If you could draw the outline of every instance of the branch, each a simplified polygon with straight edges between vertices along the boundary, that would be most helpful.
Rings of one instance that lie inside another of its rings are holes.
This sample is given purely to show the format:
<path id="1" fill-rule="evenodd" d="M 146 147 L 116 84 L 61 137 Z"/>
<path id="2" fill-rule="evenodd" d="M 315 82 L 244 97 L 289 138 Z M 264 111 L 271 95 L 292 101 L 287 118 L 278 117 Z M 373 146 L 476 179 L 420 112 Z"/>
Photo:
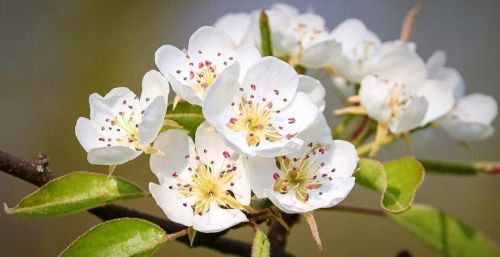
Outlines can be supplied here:
<path id="1" fill-rule="evenodd" d="M 437 160 L 419 159 L 419 160 L 427 171 L 438 173 L 446 174 L 450 174 L 473 175 L 478 173 L 495 174 L 500 174 L 500 162 L 474 162 L 470 163 L 445 161 Z"/>
<path id="2" fill-rule="evenodd" d="M 38 154 L 35 161 L 24 160 L 0 150 L 0 170 L 37 186 L 41 186 L 55 178 L 52 173 L 48 168 L 48 157 L 44 154 Z M 168 233 L 174 233 L 187 228 L 185 226 L 171 221 L 114 204 L 109 204 L 104 206 L 91 209 L 87 211 L 104 221 L 120 218 L 129 217 L 144 219 L 156 224 L 162 228 Z M 221 236 L 228 231 L 223 232 L 210 234 L 198 233 L 193 246 L 201 246 L 215 250 L 223 253 L 241 256 L 251 256 L 251 244 Z M 277 257 L 293 257 L 282 249 L 273 249 L 272 256 Z M 186 237 L 175 238 L 186 245 L 190 245 L 189 239 Z"/>
<path id="3" fill-rule="evenodd" d="M 275 221 L 272 224 L 268 234 L 268 238 L 270 242 L 271 248 L 272 249 L 277 250 L 281 250 L 281 251 L 285 248 L 289 231 L 285 228 L 279 222 Z M 283 213 L 282 216 L 283 221 L 289 226 L 287 227 L 292 227 L 293 225 L 299 221 L 300 216 L 297 214 L 289 214 Z"/>
<path id="4" fill-rule="evenodd" d="M 337 205 L 331 208 L 324 210 L 342 211 L 354 213 L 365 214 L 377 216 L 385 217 L 388 215 L 387 214 L 383 209 L 379 208 L 374 208 L 357 206 L 353 206 L 342 204 L 341 205 Z"/>

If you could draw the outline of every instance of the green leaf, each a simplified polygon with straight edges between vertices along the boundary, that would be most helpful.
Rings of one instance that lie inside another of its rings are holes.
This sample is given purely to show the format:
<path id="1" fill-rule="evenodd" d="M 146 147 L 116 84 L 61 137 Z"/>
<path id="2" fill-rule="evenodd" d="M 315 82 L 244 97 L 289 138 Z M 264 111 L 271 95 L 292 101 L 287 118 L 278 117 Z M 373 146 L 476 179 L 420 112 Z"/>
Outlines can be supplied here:
<path id="1" fill-rule="evenodd" d="M 253 242 L 252 251 L 251 257 L 269 257 L 270 255 L 270 243 L 265 233 L 264 234 L 261 230 L 257 229 Z"/>
<path id="2" fill-rule="evenodd" d="M 169 105 L 167 109 L 167 113 L 165 118 L 171 120 L 175 121 L 178 125 L 182 126 L 186 130 L 187 130 L 190 136 L 194 137 L 197 128 L 204 120 L 202 112 L 202 108 L 199 106 L 193 105 L 187 102 L 179 102 L 174 110 L 173 105 Z M 169 125 L 163 127 L 162 131 L 165 131 L 169 129 L 176 128 L 178 127 L 167 126 Z"/>
<path id="3" fill-rule="evenodd" d="M 384 167 L 381 163 L 373 159 L 361 158 L 359 162 L 359 169 L 355 174 L 356 182 L 362 185 L 379 192 L 382 193 L 385 191 L 386 185 L 386 176 L 385 172 Z"/>
<path id="4" fill-rule="evenodd" d="M 264 9 L 260 12 L 259 22 L 261 38 L 261 43 L 262 53 L 263 57 L 268 56 L 272 56 L 273 54 L 272 44 L 271 33 L 268 17 Z"/>
<path id="5" fill-rule="evenodd" d="M 386 210 L 393 213 L 402 212 L 410 208 L 417 190 L 424 178 L 424 170 L 421 164 L 412 157 L 407 157 L 400 159 L 387 162 L 383 165 L 378 161 L 370 159 L 362 158 L 359 163 L 359 168 L 355 175 L 357 183 L 381 193 L 382 194 L 381 203 L 382 207 Z"/>
<path id="6" fill-rule="evenodd" d="M 402 212 L 410 208 L 410 207 L 413 202 L 416 192 L 423 180 L 424 176 L 424 168 L 417 160 L 412 157 L 406 157 L 404 158 L 384 163 L 384 167 L 386 175 L 387 186 L 382 199 L 382 206 L 387 210 L 391 212 Z"/>
<path id="7" fill-rule="evenodd" d="M 499 249 L 495 243 L 481 233 L 471 228 L 452 216 L 442 212 L 429 206 L 414 204 L 411 209 L 403 213 L 389 215 L 389 217 L 401 225 L 411 233 L 431 247 L 440 252 L 443 256 L 454 257 L 474 257 L 478 256 L 485 257 L 496 257 L 500 256 Z"/>
<path id="8" fill-rule="evenodd" d="M 114 176 L 110 177 L 106 175 L 86 172 L 73 172 L 69 174 L 52 180 L 31 194 L 22 199 L 14 208 L 8 208 L 5 204 L 5 209 L 6 213 L 17 216 L 36 217 L 49 217 L 63 215 L 82 211 L 115 201 L 136 198 L 144 196 L 144 191 L 136 185 L 126 180 Z"/>
<path id="9" fill-rule="evenodd" d="M 89 257 L 141 257 L 152 256 L 166 240 L 166 233 L 158 226 L 148 221 L 134 218 L 123 218 L 104 222 L 94 227 L 82 235 L 77 239 L 62 252 L 58 257 L 78 257 L 82 256 Z"/>

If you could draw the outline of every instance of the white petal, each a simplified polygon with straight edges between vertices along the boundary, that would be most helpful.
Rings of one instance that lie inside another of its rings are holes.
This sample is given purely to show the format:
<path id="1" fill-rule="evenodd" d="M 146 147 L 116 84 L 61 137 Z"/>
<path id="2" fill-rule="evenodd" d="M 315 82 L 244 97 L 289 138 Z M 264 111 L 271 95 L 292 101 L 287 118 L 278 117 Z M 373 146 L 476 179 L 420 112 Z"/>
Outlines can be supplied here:
<path id="1" fill-rule="evenodd" d="M 288 134 L 294 135 L 301 132 L 307 128 L 314 120 L 317 116 L 318 110 L 315 104 L 311 101 L 307 95 L 301 92 L 297 92 L 296 96 L 290 104 L 284 109 L 283 109 L 271 119 L 271 123 L 272 123 L 274 127 L 282 127 L 281 133 L 285 135 Z"/>
<path id="2" fill-rule="evenodd" d="M 266 189 L 272 190 L 275 182 L 273 175 L 275 173 L 281 173 L 276 164 L 275 158 L 249 157 L 242 160 L 243 161 L 249 182 L 252 190 L 256 197 L 260 198 L 264 198 Z"/>
<path id="3" fill-rule="evenodd" d="M 281 11 L 287 15 L 291 17 L 298 15 L 299 13 L 298 9 L 297 9 L 294 7 L 293 6 L 282 3 L 275 3 L 277 4 L 273 4 L 270 9 L 276 10 L 280 10 Z"/>
<path id="4" fill-rule="evenodd" d="M 271 142 L 266 140 L 260 142 L 259 146 L 255 147 L 251 147 L 253 150 L 254 156 L 269 157 L 267 158 L 279 156 L 286 155 L 299 149 L 303 145 L 303 141 L 297 138 L 293 138 L 289 139 L 284 138 L 284 139 L 275 142 Z M 251 152 L 246 154 L 253 154 Z"/>
<path id="5" fill-rule="evenodd" d="M 238 160 L 239 156 L 238 152 L 235 151 L 226 145 L 220 135 L 216 132 L 215 128 L 211 126 L 208 122 L 204 122 L 197 128 L 195 138 L 196 139 L 195 144 L 198 155 L 203 163 L 212 168 L 212 172 L 219 172 L 225 170 L 225 165 L 229 164 L 233 164 Z"/>
<path id="6" fill-rule="evenodd" d="M 293 152 L 288 154 L 287 156 L 293 158 L 300 158 L 306 154 L 310 150 L 310 146 L 313 145 L 315 146 L 318 143 L 325 143 L 329 144 L 332 141 L 331 130 L 327 123 L 326 119 L 322 113 L 318 112 L 316 117 L 312 124 L 303 131 L 297 135 L 298 138 L 304 141 L 304 143 L 301 148 Z"/>
<path id="7" fill-rule="evenodd" d="M 208 212 L 202 215 L 195 215 L 193 219 L 193 228 L 197 231 L 205 233 L 216 233 L 231 227 L 242 222 L 248 221 L 244 213 L 239 210 L 233 209 L 223 209 L 213 203 L 210 208 Z"/>
<path id="8" fill-rule="evenodd" d="M 191 138 L 187 135 L 185 131 L 176 129 L 171 129 L 160 134 L 154 143 L 153 148 L 159 150 L 159 152 L 151 154 L 150 163 L 151 170 L 155 173 L 161 183 L 163 183 L 164 178 L 176 177 L 185 181 L 191 181 L 191 174 L 188 169 L 196 170 L 197 166 L 195 146 Z"/>
<path id="9" fill-rule="evenodd" d="M 304 50 L 300 62 L 304 66 L 310 68 L 319 68 L 323 67 L 337 57 L 340 53 L 342 48 L 340 44 L 334 40 L 327 40 L 312 45 Z"/>
<path id="10" fill-rule="evenodd" d="M 309 194 L 309 198 L 307 202 L 302 202 L 296 198 L 293 191 L 291 191 L 286 194 L 281 194 L 270 190 L 266 190 L 266 194 L 271 201 L 281 210 L 289 214 L 309 212 L 321 208 L 328 208 L 333 206 L 344 200 L 355 185 L 355 180 L 353 176 L 349 178 L 341 179 L 335 179 L 328 183 L 323 185 L 320 189 L 311 190 Z M 320 196 L 319 192 L 323 193 Z"/>
<path id="11" fill-rule="evenodd" d="M 125 87 L 118 87 L 113 89 L 103 97 L 95 93 L 89 96 L 90 112 L 90 117 L 92 121 L 97 121 L 103 119 L 104 117 L 109 118 L 116 116 L 118 110 L 122 105 L 123 99 L 130 103 L 138 101 L 135 99 L 136 95 L 129 89 Z"/>
<path id="12" fill-rule="evenodd" d="M 491 124 L 496 117 L 498 112 L 498 108 L 496 100 L 492 96 L 476 93 L 465 96 L 458 100 L 457 104 L 453 111 L 452 111 L 451 115 L 456 116 L 460 121 L 475 122 L 483 124 Z"/>
<path id="13" fill-rule="evenodd" d="M 444 130 L 452 137 L 458 140 L 467 142 L 478 141 L 483 140 L 493 135 L 495 131 L 494 127 L 490 125 L 472 122 L 462 122 L 457 120 L 453 120 L 455 121 L 441 123 Z"/>
<path id="14" fill-rule="evenodd" d="M 360 102 L 361 104 L 367 112 L 369 116 L 379 122 L 386 123 L 389 121 L 391 115 L 391 111 L 387 105 L 386 100 L 390 93 L 390 87 L 383 82 L 379 79 L 373 76 L 369 76 L 362 80 L 361 85 L 360 92 L 359 90 Z"/>
<path id="15" fill-rule="evenodd" d="M 446 61 L 446 54 L 445 52 L 440 50 L 441 51 L 435 51 L 428 59 L 426 63 L 428 76 L 431 78 L 435 78 L 438 76 L 438 72 L 443 68 L 445 67 Z"/>
<path id="16" fill-rule="evenodd" d="M 249 31 L 251 19 L 249 14 L 245 13 L 230 13 L 225 15 L 220 18 L 215 22 L 214 27 L 223 31 L 228 34 L 237 45 L 240 45 L 246 36 Z"/>
<path id="17" fill-rule="evenodd" d="M 163 122 L 165 117 L 167 107 L 163 96 L 158 96 L 152 100 L 148 107 L 144 110 L 144 114 L 142 116 L 142 121 L 139 128 L 139 146 L 145 146 L 153 142 L 156 137 L 163 126 Z"/>
<path id="18" fill-rule="evenodd" d="M 75 133 L 78 140 L 82 146 L 87 152 L 94 148 L 103 147 L 107 144 L 98 140 L 100 136 L 97 129 L 94 127 L 89 119 L 82 117 L 80 117 L 77 121 L 75 128 Z"/>
<path id="19" fill-rule="evenodd" d="M 324 112 L 323 111 L 325 107 L 325 96 L 326 92 L 324 87 L 319 80 L 316 79 L 309 76 L 301 75 L 299 75 L 299 78 L 298 91 L 307 94 L 311 101 L 316 104 L 317 107 L 320 112 Z"/>
<path id="20" fill-rule="evenodd" d="M 239 90 L 240 87 L 238 78 L 239 64 L 235 63 L 229 69 L 222 73 L 220 75 L 207 92 L 205 96 L 205 100 L 203 106 L 203 115 L 208 122 L 219 130 L 225 128 L 228 121 L 234 114 L 231 103 L 239 103 L 241 99 L 241 94 Z"/>
<path id="21" fill-rule="evenodd" d="M 185 226 L 192 226 L 193 218 L 193 212 L 191 208 L 191 203 L 187 206 L 183 206 L 183 203 L 188 203 L 189 200 L 183 197 L 178 191 L 169 189 L 168 190 L 169 182 L 168 180 L 166 184 L 158 185 L 153 183 L 149 183 L 149 190 L 156 202 L 161 208 L 168 218 L 174 222 L 179 223 Z"/>
<path id="22" fill-rule="evenodd" d="M 240 73 L 242 77 L 247 73 L 248 69 L 258 61 L 262 58 L 261 57 L 260 53 L 256 47 L 252 45 L 248 44 L 243 44 L 242 46 L 235 50 L 235 57 L 237 61 L 240 65 Z"/>
<path id="23" fill-rule="evenodd" d="M 219 52 L 223 53 L 228 52 L 232 52 L 236 46 L 232 39 L 224 32 L 220 30 L 213 27 L 207 26 L 203 26 L 193 33 L 189 40 L 188 52 L 190 56 L 194 57 L 199 54 L 199 51 L 206 55 L 213 55 L 215 58 Z"/>
<path id="24" fill-rule="evenodd" d="M 427 111 L 428 105 L 427 100 L 423 97 L 417 97 L 416 99 L 412 100 L 410 104 L 402 109 L 398 117 L 394 119 L 392 123 L 390 124 L 389 128 L 392 133 L 402 133 L 418 127 L 422 124 L 422 122 L 425 117 Z"/>
<path id="25" fill-rule="evenodd" d="M 104 147 L 91 149 L 88 153 L 87 158 L 90 164 L 107 165 L 120 165 L 124 163 L 134 159 L 139 156 L 143 152 L 137 151 L 131 148 L 123 146 L 111 146 L 109 147 Z"/>
<path id="26" fill-rule="evenodd" d="M 345 53 L 355 48 L 359 45 L 368 42 L 377 45 L 381 43 L 377 35 L 371 31 L 367 29 L 363 22 L 357 19 L 347 19 L 341 23 L 333 30 L 331 34 L 333 38 L 342 44 L 342 49 Z"/>
<path id="27" fill-rule="evenodd" d="M 385 42 L 377 52 L 370 60 L 369 69 L 372 74 L 375 73 L 381 78 L 390 80 L 407 86 L 416 88 L 423 84 L 426 78 L 426 67 L 422 59 L 411 48 L 406 45 L 402 45 L 397 42 Z"/>
<path id="28" fill-rule="evenodd" d="M 142 81 L 142 85 L 141 102 L 144 110 L 151 102 L 146 100 L 148 99 L 151 100 L 161 95 L 164 99 L 167 106 L 168 104 L 168 98 L 170 89 L 169 88 L 169 84 L 166 78 L 159 72 L 155 70 L 152 70 L 147 72 L 144 76 Z"/>
<path id="29" fill-rule="evenodd" d="M 169 45 L 164 45 L 158 49 L 155 54 L 155 63 L 163 75 L 167 78 L 171 85 L 174 92 L 185 100 L 193 104 L 200 105 L 202 103 L 201 99 L 190 85 L 183 79 L 190 76 L 191 69 L 189 65 L 191 61 L 184 52 L 173 46 Z"/>
<path id="30" fill-rule="evenodd" d="M 338 178 L 347 178 L 351 176 L 354 172 L 356 168 L 359 158 L 357 152 L 355 148 L 350 142 L 341 140 L 333 140 L 325 154 L 318 154 L 316 155 L 318 163 L 319 162 L 325 161 L 325 166 L 324 166 L 327 171 L 335 170 L 330 176 L 335 179 Z"/>
<path id="31" fill-rule="evenodd" d="M 243 81 L 242 86 L 247 96 L 254 95 L 256 99 L 260 99 L 265 98 L 273 103 L 273 108 L 280 109 L 287 105 L 296 93 L 299 79 L 295 70 L 288 64 L 274 57 L 264 57 L 247 70 L 248 71 Z"/>
<path id="32" fill-rule="evenodd" d="M 441 81 L 447 87 L 451 88 L 454 94 L 455 98 L 459 98 L 463 96 L 465 91 L 465 84 L 461 75 L 456 69 L 445 67 L 446 55 L 444 51 L 435 51 L 429 58 L 426 63 L 428 76 L 431 79 L 435 79 Z"/>
<path id="33" fill-rule="evenodd" d="M 453 108 L 454 104 L 454 98 L 452 88 L 446 87 L 439 81 L 432 80 L 428 80 L 419 90 L 418 95 L 423 96 L 427 100 L 428 106 L 427 111 L 421 125 L 425 125 L 436 120 L 449 112 Z"/>

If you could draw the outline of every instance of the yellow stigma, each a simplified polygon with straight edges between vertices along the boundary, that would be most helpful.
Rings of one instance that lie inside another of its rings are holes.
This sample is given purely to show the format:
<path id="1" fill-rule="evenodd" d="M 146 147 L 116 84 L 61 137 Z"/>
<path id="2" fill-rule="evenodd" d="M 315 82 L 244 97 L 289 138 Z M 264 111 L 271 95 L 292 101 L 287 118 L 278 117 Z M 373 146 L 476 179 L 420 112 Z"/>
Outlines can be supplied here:
<path id="1" fill-rule="evenodd" d="M 315 161 L 310 159 L 310 154 L 307 154 L 300 159 L 291 160 L 286 157 L 278 157 L 279 168 L 283 174 L 274 174 L 273 176 L 276 181 L 274 185 L 274 191 L 285 194 L 292 190 L 294 191 L 296 198 L 305 203 L 309 198 L 309 191 L 311 190 L 320 188 L 322 184 L 317 179 L 318 171 L 320 170 L 320 166 Z"/>
<path id="2" fill-rule="evenodd" d="M 248 101 L 242 98 L 238 111 L 238 117 L 231 118 L 227 125 L 233 131 L 245 133 L 248 145 L 253 146 L 258 146 L 261 140 L 267 140 L 273 142 L 281 139 L 282 137 L 272 125 L 270 121 L 275 112 L 263 103 L 254 104 L 252 101 Z"/>
<path id="3" fill-rule="evenodd" d="M 138 145 L 139 136 L 138 138 L 139 130 L 139 126 L 133 118 L 135 113 L 133 111 L 127 119 L 122 111 L 120 115 L 115 117 L 111 123 L 111 125 L 115 126 L 117 131 L 122 133 L 123 136 L 116 138 L 116 142 L 121 145 L 130 147 L 139 148 Z"/>
<path id="4" fill-rule="evenodd" d="M 213 202 L 223 208 L 246 210 L 246 208 L 236 200 L 232 192 L 228 189 L 234 178 L 234 171 L 231 169 L 223 171 L 219 174 L 215 175 L 208 166 L 198 161 L 198 164 L 195 175 L 193 175 L 191 183 L 183 186 L 178 189 L 181 194 L 186 197 L 193 197 L 195 201 L 192 207 L 195 214 L 203 215 L 209 211 Z"/>

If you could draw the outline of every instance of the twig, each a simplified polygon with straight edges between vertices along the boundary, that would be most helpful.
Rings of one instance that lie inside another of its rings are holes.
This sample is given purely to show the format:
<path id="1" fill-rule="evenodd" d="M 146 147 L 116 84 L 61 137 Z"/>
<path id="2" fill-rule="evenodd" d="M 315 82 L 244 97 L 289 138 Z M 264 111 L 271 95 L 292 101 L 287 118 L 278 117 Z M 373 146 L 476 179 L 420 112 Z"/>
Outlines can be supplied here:
<path id="1" fill-rule="evenodd" d="M 47 168 L 48 162 L 47 156 L 40 153 L 35 161 L 24 160 L 0 150 L 0 170 L 6 173 L 26 181 L 37 186 L 41 186 L 54 178 L 51 171 Z M 175 222 L 114 204 L 110 204 L 92 209 L 87 211 L 104 221 L 114 219 L 127 217 L 140 218 L 149 221 L 158 225 L 168 233 L 175 233 L 187 228 Z M 239 256 L 250 256 L 251 252 L 251 244 L 221 236 L 228 231 L 223 232 L 210 234 L 198 233 L 195 242 L 193 246 L 201 246 L 215 250 L 222 253 L 233 254 Z M 282 249 L 273 249 L 272 256 L 279 257 L 293 257 Z M 180 237 L 175 239 L 189 246 L 190 244 L 188 237 Z"/>
<path id="2" fill-rule="evenodd" d="M 411 8 L 407 13 L 404 19 L 401 30 L 400 40 L 404 42 L 408 42 L 411 40 L 413 32 L 414 23 L 417 15 L 421 12 L 423 8 L 423 4 L 422 3 L 418 3 L 418 4 Z"/>
<path id="3" fill-rule="evenodd" d="M 382 216 L 383 217 L 387 216 L 387 214 L 383 209 L 379 208 L 364 207 L 358 206 L 353 206 L 342 204 L 341 204 L 325 210 L 343 211 L 347 212 L 363 214 L 378 216 Z"/>

